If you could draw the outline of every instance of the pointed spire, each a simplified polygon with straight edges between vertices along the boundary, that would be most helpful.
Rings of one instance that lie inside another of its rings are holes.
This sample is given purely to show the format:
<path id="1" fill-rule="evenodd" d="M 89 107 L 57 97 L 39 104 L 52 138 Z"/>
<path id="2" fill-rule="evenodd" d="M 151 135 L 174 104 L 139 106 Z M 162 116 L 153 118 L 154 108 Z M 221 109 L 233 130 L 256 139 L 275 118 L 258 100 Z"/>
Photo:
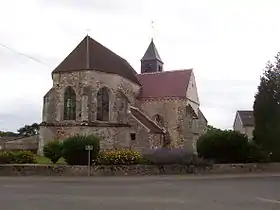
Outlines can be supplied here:
<path id="1" fill-rule="evenodd" d="M 154 43 L 153 39 L 152 37 L 150 44 L 147 49 L 142 59 L 141 60 L 141 61 L 156 60 L 157 60 L 163 63 L 158 52 Z"/>

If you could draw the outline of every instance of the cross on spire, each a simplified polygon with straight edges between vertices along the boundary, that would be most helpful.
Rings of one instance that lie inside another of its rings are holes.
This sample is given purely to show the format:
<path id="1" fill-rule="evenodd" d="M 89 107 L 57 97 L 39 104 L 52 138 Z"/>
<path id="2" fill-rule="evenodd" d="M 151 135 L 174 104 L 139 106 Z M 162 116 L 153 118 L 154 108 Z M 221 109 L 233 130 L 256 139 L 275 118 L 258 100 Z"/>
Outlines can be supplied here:
<path id="1" fill-rule="evenodd" d="M 152 41 L 155 35 L 155 24 L 153 20 L 151 22 L 151 39 Z"/>

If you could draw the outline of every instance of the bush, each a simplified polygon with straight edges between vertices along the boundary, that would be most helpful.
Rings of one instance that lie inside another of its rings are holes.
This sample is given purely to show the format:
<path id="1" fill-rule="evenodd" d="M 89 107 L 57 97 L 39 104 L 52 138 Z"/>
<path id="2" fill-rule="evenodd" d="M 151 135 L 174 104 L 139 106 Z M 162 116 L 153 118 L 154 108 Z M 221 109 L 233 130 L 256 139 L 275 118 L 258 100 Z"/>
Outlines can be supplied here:
<path id="1" fill-rule="evenodd" d="M 63 147 L 62 143 L 57 140 L 55 140 L 50 142 L 44 146 L 43 151 L 44 156 L 51 160 L 51 161 L 53 164 L 57 163 L 57 162 L 62 156 L 62 151 Z"/>
<path id="2" fill-rule="evenodd" d="M 11 163 L 12 159 L 12 157 L 11 152 L 1 151 L 0 154 L 0 164 L 7 164 Z"/>
<path id="3" fill-rule="evenodd" d="M 140 152 L 135 151 L 128 149 L 119 149 L 121 150 L 117 150 L 105 151 L 100 153 L 97 160 L 97 164 L 104 165 L 124 165 L 141 164 L 145 162 Z"/>
<path id="4" fill-rule="evenodd" d="M 10 151 L 2 151 L 4 152 L 0 152 L 0 164 L 16 164 L 37 163 L 36 158 L 36 157 L 32 152 L 28 151 L 18 151 L 14 152 Z"/>
<path id="5" fill-rule="evenodd" d="M 93 146 L 93 150 L 90 153 L 90 160 L 96 160 L 97 157 L 99 153 L 100 147 L 100 141 L 99 137 L 93 135 L 83 136 L 78 135 L 70 137 L 63 142 L 62 156 L 63 156 L 67 164 L 72 165 L 87 165 L 88 163 L 88 151 L 84 148 L 88 145 L 89 145 Z"/>
<path id="6" fill-rule="evenodd" d="M 248 143 L 250 144 L 250 151 L 249 155 L 248 162 L 269 162 L 270 160 L 270 158 L 268 154 L 257 145 L 253 142 Z"/>
<path id="7" fill-rule="evenodd" d="M 249 159 L 251 148 L 247 136 L 235 131 L 222 131 L 216 130 L 218 131 L 210 131 L 200 137 L 197 142 L 197 149 L 199 156 L 205 159 L 209 159 L 214 160 L 215 163 L 234 163 L 247 162 Z"/>
<path id="8" fill-rule="evenodd" d="M 143 157 L 151 164 L 163 165 L 178 164 L 182 164 L 186 165 L 193 164 L 193 153 L 191 153 L 179 148 L 172 149 L 164 148 L 161 148 L 157 149 L 153 149 L 147 150 L 143 152 Z"/>

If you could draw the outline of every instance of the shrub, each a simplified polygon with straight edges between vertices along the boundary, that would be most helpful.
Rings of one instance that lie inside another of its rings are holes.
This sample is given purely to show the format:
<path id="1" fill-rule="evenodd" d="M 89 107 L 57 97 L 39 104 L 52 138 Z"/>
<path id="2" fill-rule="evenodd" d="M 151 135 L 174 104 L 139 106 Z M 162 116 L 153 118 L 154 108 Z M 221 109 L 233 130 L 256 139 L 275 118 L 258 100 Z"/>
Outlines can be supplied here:
<path id="1" fill-rule="evenodd" d="M 32 152 L 28 151 L 18 151 L 14 152 L 10 151 L 3 151 L 5 152 L 0 152 L 0 163 L 3 164 L 20 164 L 33 163 L 37 163 L 36 158 L 36 157 Z"/>
<path id="2" fill-rule="evenodd" d="M 35 154 L 29 151 L 21 151 L 17 152 L 14 152 L 15 162 L 16 163 L 20 164 L 33 163 L 37 163 L 36 156 Z"/>
<path id="3" fill-rule="evenodd" d="M 51 160 L 51 161 L 53 164 L 57 163 L 57 162 L 62 156 L 62 148 L 63 150 L 62 143 L 60 141 L 56 140 L 50 142 L 44 146 L 43 151 L 44 156 Z"/>
<path id="4" fill-rule="evenodd" d="M 178 148 L 172 149 L 164 148 L 161 148 L 157 149 L 153 149 L 147 150 L 143 152 L 143 157 L 151 164 L 165 165 L 174 164 L 183 164 L 188 165 L 192 163 L 193 159 L 193 153 L 188 152 L 183 149 Z"/>
<path id="5" fill-rule="evenodd" d="M 215 163 L 234 163 L 247 162 L 249 158 L 250 152 L 250 145 L 247 136 L 235 131 L 222 131 L 216 130 L 218 131 L 212 131 L 208 132 L 200 137 L 197 142 L 197 149 L 199 156 L 205 159 L 209 159 L 214 160 Z"/>
<path id="6" fill-rule="evenodd" d="M 250 144 L 250 151 L 249 155 L 248 162 L 269 162 L 270 160 L 269 154 L 263 150 L 256 144 L 253 142 L 248 143 Z"/>
<path id="7" fill-rule="evenodd" d="M 90 153 L 90 160 L 96 160 L 97 157 L 100 149 L 100 141 L 99 137 L 93 135 L 83 136 L 78 135 L 70 137 L 63 142 L 62 156 L 63 156 L 67 164 L 72 165 L 87 165 L 88 163 L 88 151 L 84 148 L 88 145 L 89 145 L 93 146 L 93 150 Z"/>
<path id="8" fill-rule="evenodd" d="M 11 159 L 12 157 L 11 152 L 3 151 L 1 151 L 0 154 L 0 164 L 7 164 L 11 163 Z"/>
<path id="9" fill-rule="evenodd" d="M 97 164 L 104 165 L 125 165 L 140 164 L 144 163 L 144 160 L 140 152 L 135 151 L 128 149 L 122 149 L 118 150 L 114 150 L 106 151 L 100 153 L 97 160 Z"/>

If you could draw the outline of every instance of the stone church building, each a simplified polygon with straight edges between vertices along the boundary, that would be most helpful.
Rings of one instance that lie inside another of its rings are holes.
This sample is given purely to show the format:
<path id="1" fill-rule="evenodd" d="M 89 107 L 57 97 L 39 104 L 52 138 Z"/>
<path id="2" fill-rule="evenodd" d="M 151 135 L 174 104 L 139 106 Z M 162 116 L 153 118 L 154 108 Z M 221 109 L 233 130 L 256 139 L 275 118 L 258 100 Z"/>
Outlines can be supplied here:
<path id="1" fill-rule="evenodd" d="M 42 148 L 48 141 L 56 139 L 62 140 L 72 135 L 81 134 L 98 134 L 102 139 L 100 143 L 102 149 L 126 147 L 139 150 L 150 148 L 167 147 L 172 148 L 179 147 L 195 151 L 195 141 L 206 129 L 207 121 L 199 107 L 200 105 L 193 69 L 170 71 L 164 71 L 164 65 L 152 39 L 141 61 L 141 74 L 137 73 L 126 60 L 91 38 L 87 35 L 78 45 L 52 72 L 53 86 L 44 96 L 43 113 L 43 120 L 40 127 L 39 153 L 42 153 Z"/>

